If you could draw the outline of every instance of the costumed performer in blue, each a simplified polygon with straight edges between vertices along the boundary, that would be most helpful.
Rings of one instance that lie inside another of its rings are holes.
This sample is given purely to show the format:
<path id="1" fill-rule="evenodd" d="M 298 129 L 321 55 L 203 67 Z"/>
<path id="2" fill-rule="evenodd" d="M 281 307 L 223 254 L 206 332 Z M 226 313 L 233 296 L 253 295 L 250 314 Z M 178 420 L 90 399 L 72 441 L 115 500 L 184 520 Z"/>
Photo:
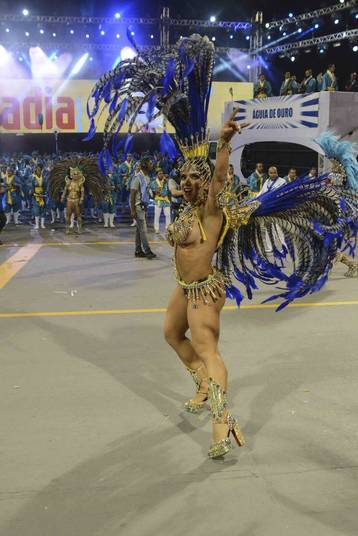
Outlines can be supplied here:
<path id="1" fill-rule="evenodd" d="M 128 121 L 130 132 L 137 115 L 146 103 L 148 120 L 162 113 L 175 128 L 177 148 L 164 132 L 161 151 L 170 154 L 178 148 L 185 159 L 180 169 L 181 185 L 186 205 L 178 218 L 168 229 L 168 241 L 173 246 L 176 285 L 168 306 L 165 322 L 165 337 L 193 378 L 197 389 L 196 396 L 185 404 L 187 411 L 196 413 L 210 406 L 212 421 L 212 443 L 207 454 L 212 458 L 222 457 L 232 448 L 231 434 L 240 447 L 245 442 L 237 420 L 228 408 L 228 373 L 219 349 L 220 315 L 227 297 L 235 299 L 239 306 L 243 296 L 233 281 L 238 281 L 245 287 L 249 299 L 258 282 L 272 284 L 279 283 L 281 290 L 271 299 L 282 299 L 281 309 L 297 298 L 320 289 L 325 282 L 357 207 L 357 198 L 346 203 L 341 193 L 326 183 L 326 177 L 300 179 L 241 203 L 231 191 L 227 181 L 231 140 L 245 125 L 235 123 L 236 111 L 223 126 L 218 140 L 215 170 L 208 158 L 209 146 L 207 118 L 214 62 L 214 46 L 207 37 L 193 36 L 181 39 L 171 50 L 160 48 L 144 52 L 137 49 L 138 57 L 123 62 L 103 76 L 94 87 L 88 102 L 88 111 L 91 123 L 88 140 L 96 133 L 96 116 L 107 113 L 103 150 L 98 159 L 103 173 L 110 168 L 118 150 L 118 135 L 124 120 Z M 264 241 L 265 232 L 269 235 L 274 248 L 272 258 L 266 255 Z M 284 242 L 280 248 L 275 244 L 274 229 L 278 224 L 282 231 Z M 130 134 L 124 148 L 129 150 Z"/>

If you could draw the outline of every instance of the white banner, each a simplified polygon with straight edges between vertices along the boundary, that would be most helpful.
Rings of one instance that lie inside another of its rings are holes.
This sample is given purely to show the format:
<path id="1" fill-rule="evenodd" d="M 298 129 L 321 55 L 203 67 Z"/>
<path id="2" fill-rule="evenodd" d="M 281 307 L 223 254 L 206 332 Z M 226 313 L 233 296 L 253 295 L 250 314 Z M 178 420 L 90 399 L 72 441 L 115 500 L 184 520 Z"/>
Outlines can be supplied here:
<path id="1" fill-rule="evenodd" d="M 317 129 L 319 125 L 320 103 L 320 93 L 305 95 L 297 95 L 277 97 L 266 99 L 240 100 L 235 102 L 239 109 L 236 120 L 240 122 L 250 122 L 249 130 L 274 129 Z"/>

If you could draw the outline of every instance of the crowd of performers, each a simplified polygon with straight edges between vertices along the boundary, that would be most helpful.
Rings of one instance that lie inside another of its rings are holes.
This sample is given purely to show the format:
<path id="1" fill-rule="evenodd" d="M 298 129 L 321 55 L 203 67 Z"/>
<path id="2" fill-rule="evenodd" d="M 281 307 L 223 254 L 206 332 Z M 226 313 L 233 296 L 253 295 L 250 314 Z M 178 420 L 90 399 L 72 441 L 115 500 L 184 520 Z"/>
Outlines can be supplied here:
<path id="1" fill-rule="evenodd" d="M 183 162 L 182 157 L 172 159 L 158 152 L 154 153 L 130 154 L 120 156 L 119 162 L 113 164 L 113 169 L 106 174 L 110 189 L 106 191 L 100 202 L 96 202 L 88 188 L 83 187 L 83 196 L 79 195 L 82 219 L 100 223 L 106 228 L 115 228 L 115 222 L 127 222 L 130 209 L 130 191 L 135 178 L 141 171 L 141 163 L 145 159 L 149 159 L 151 163 L 148 173 L 148 201 L 154 208 L 153 226 L 156 233 L 160 233 L 160 218 L 165 217 L 165 229 L 175 219 L 182 208 L 184 200 L 180 187 L 180 168 Z M 97 158 L 97 155 L 82 153 L 67 153 L 59 157 L 53 156 L 40 156 L 35 153 L 31 155 L 17 155 L 0 157 L 0 209 L 3 213 L 3 226 L 13 223 L 16 225 L 32 223 L 34 230 L 45 229 L 47 225 L 66 221 L 66 201 L 68 194 L 64 187 L 56 200 L 49 195 L 48 180 L 51 171 L 58 162 L 79 158 Z M 264 163 L 258 162 L 251 174 L 245 179 L 241 180 L 235 172 L 233 165 L 229 164 L 228 177 L 231 191 L 240 199 L 257 194 L 268 187 L 271 167 L 265 169 Z M 297 179 L 298 175 L 296 168 L 291 168 L 280 179 L 277 184 L 287 183 Z M 312 167 L 303 174 L 313 178 L 317 177 L 317 168 Z M 77 213 L 70 223 L 70 228 L 75 228 Z"/>
<path id="2" fill-rule="evenodd" d="M 335 64 L 329 64 L 325 72 L 321 72 L 314 76 L 313 68 L 307 68 L 301 81 L 299 81 L 297 75 L 289 71 L 285 72 L 280 88 L 279 96 L 287 96 L 297 94 L 308 94 L 321 91 L 327 91 L 332 92 L 340 90 L 341 91 L 358 92 L 358 86 L 357 72 L 352 72 L 349 78 L 345 84 L 341 84 L 342 88 L 338 86 L 338 80 L 336 74 L 336 68 Z M 261 73 L 254 87 L 254 98 L 266 98 L 274 96 L 271 83 L 266 78 L 265 74 Z"/>
<path id="3" fill-rule="evenodd" d="M 156 258 L 155 254 L 151 251 L 147 234 L 148 210 L 149 204 L 153 206 L 153 227 L 156 234 L 161 234 L 160 224 L 162 216 L 166 230 L 178 217 L 185 206 L 184 193 L 181 186 L 180 170 L 184 161 L 182 157 L 172 159 L 158 152 L 153 154 L 145 153 L 141 155 L 128 153 L 121 158 L 106 175 L 102 190 L 97 195 L 87 187 L 84 174 L 77 171 L 75 163 L 72 172 L 68 167 L 68 163 L 84 160 L 92 162 L 93 169 L 87 171 L 87 175 L 99 176 L 96 163 L 97 155 L 83 155 L 76 153 L 69 153 L 60 158 L 48 156 L 41 157 L 35 153 L 31 156 L 3 157 L 0 184 L 0 230 L 13 221 L 17 225 L 31 221 L 35 230 L 45 229 L 48 222 L 52 225 L 58 222 L 66 223 L 66 232 L 81 233 L 83 218 L 100 223 L 106 228 L 115 229 L 115 219 L 128 222 L 129 213 L 132 219 L 131 226 L 137 226 L 137 236 L 135 252 L 136 257 Z M 299 179 L 295 168 L 289 168 L 287 175 L 280 177 L 276 165 L 265 169 L 264 163 L 258 161 L 253 172 L 242 182 L 236 174 L 231 163 L 228 168 L 227 184 L 230 191 L 240 202 Z M 346 277 L 358 277 L 358 262 L 345 253 L 339 252 L 336 259 L 347 266 Z M 49 191 L 49 177 L 53 169 L 60 164 L 61 170 L 58 188 L 52 196 Z M 266 232 L 264 237 L 266 253 L 273 254 L 273 244 Z M 305 175 L 313 180 L 317 177 L 317 168 L 312 167 Z M 142 195 L 141 180 L 145 180 L 145 191 Z M 281 239 L 279 227 L 275 237 Z"/>
<path id="4" fill-rule="evenodd" d="M 5 225 L 12 223 L 17 224 L 32 222 L 36 230 L 45 228 L 47 223 L 65 222 L 67 213 L 67 199 L 70 193 L 63 184 L 63 191 L 59 192 L 55 200 L 49 194 L 49 176 L 55 165 L 62 161 L 66 161 L 77 158 L 95 159 L 96 155 L 77 153 L 67 153 L 60 157 L 32 155 L 22 155 L 4 156 L 0 158 L 0 197 L 2 210 L 5 215 Z M 82 196 L 79 189 L 78 193 L 81 209 L 81 215 L 74 214 L 76 221 L 79 217 L 103 223 L 105 228 L 114 228 L 115 218 L 128 213 L 131 184 L 140 167 L 140 158 L 148 155 L 128 154 L 120 158 L 107 175 L 108 187 L 98 203 L 84 182 Z M 172 181 L 177 179 L 180 160 L 171 160 L 158 152 L 150 155 L 153 165 L 151 174 L 150 197 L 155 206 L 155 229 L 159 233 L 159 218 L 162 211 L 165 215 L 167 226 L 170 222 L 171 198 L 169 188 Z M 74 218 L 69 225 L 74 228 Z"/>

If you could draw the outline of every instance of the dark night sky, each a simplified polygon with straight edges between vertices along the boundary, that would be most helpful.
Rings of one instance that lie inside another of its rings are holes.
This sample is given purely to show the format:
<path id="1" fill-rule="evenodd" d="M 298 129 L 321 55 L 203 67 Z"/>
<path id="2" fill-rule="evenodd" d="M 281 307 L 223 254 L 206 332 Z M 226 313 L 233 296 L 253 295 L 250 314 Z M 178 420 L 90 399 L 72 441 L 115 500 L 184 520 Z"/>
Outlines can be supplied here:
<path id="1" fill-rule="evenodd" d="M 296 14 L 316 9 L 320 7 L 337 4 L 338 0 L 156 0 L 138 0 L 126 1 L 104 0 L 61 0 L 57 2 L 46 0 L 0 0 L 0 13 L 13 13 L 20 14 L 23 8 L 27 7 L 33 15 L 59 15 L 113 17 L 115 12 L 119 11 L 123 17 L 159 17 L 163 5 L 169 7 L 171 17 L 175 18 L 208 20 L 211 15 L 215 15 L 218 20 L 249 21 L 258 9 L 263 11 L 265 21 L 284 18 L 291 11 Z M 352 70 L 357 70 L 358 56 L 352 50 L 353 43 L 345 39 L 338 49 L 330 45 L 324 54 L 318 54 L 316 46 L 309 49 L 301 50 L 293 66 L 289 57 L 270 56 L 268 66 L 264 71 L 277 90 L 285 70 L 293 70 L 301 80 L 307 67 L 313 67 L 315 74 L 326 69 L 328 62 L 335 62 L 337 66 L 337 73 L 340 83 L 344 83 Z M 222 30 L 200 28 L 199 33 L 207 33 L 208 37 L 216 36 L 216 46 L 247 48 L 248 44 L 242 31 L 235 34 L 235 41 L 229 40 L 229 33 Z M 340 14 L 341 22 L 339 26 L 335 26 L 331 18 L 326 17 L 317 34 L 310 34 L 306 37 L 328 34 L 356 27 L 357 23 L 347 9 Z M 137 32 L 136 39 L 139 45 L 152 44 L 159 44 L 159 33 L 156 25 L 155 30 L 142 27 L 144 32 Z M 186 35 L 195 31 L 194 28 L 178 28 L 171 28 L 171 42 L 176 41 L 181 34 Z M 114 58 L 109 57 L 101 59 L 103 69 L 110 68 Z M 51 43 L 45 34 L 40 45 L 45 47 Z M 228 71 L 219 76 L 226 80 L 233 76 Z M 280 37 L 278 29 L 272 33 L 272 41 Z M 16 43 L 16 33 L 12 32 L 7 38 Z M 88 65 L 86 75 L 95 77 L 99 74 L 95 71 L 90 73 Z M 151 42 L 148 35 L 155 32 L 155 39 Z M 73 39 L 75 50 L 77 34 Z M 98 64 L 93 63 L 92 68 L 98 68 Z M 102 42 L 111 37 L 106 35 Z M 247 78 L 247 70 L 243 76 Z M 264 44 L 270 44 L 265 39 Z"/>
<path id="2" fill-rule="evenodd" d="M 62 15 L 85 15 L 110 16 L 116 11 L 122 12 L 124 16 L 157 16 L 163 4 L 171 9 L 171 16 L 185 18 L 198 18 L 205 19 L 214 13 L 220 20 L 248 20 L 256 10 L 263 10 L 266 20 L 273 18 L 285 16 L 291 10 L 299 13 L 308 9 L 312 9 L 337 3 L 337 0 L 269 0 L 204 0 L 139 0 L 124 2 L 116 2 L 112 0 L 64 0 L 54 3 L 47 0 L 0 0 L 0 11 L 4 13 L 20 12 L 25 5 L 33 14 Z"/>

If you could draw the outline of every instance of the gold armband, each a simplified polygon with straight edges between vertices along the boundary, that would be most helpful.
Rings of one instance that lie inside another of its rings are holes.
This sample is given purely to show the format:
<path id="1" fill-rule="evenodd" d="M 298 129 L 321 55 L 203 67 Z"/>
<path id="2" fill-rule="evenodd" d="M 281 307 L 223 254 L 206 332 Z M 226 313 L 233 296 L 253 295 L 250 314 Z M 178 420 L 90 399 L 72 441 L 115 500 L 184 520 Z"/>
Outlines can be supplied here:
<path id="1" fill-rule="evenodd" d="M 232 148 L 230 144 L 230 143 L 221 138 L 220 138 L 217 144 L 217 153 L 223 150 L 223 149 L 227 149 L 230 155 L 232 151 Z"/>

